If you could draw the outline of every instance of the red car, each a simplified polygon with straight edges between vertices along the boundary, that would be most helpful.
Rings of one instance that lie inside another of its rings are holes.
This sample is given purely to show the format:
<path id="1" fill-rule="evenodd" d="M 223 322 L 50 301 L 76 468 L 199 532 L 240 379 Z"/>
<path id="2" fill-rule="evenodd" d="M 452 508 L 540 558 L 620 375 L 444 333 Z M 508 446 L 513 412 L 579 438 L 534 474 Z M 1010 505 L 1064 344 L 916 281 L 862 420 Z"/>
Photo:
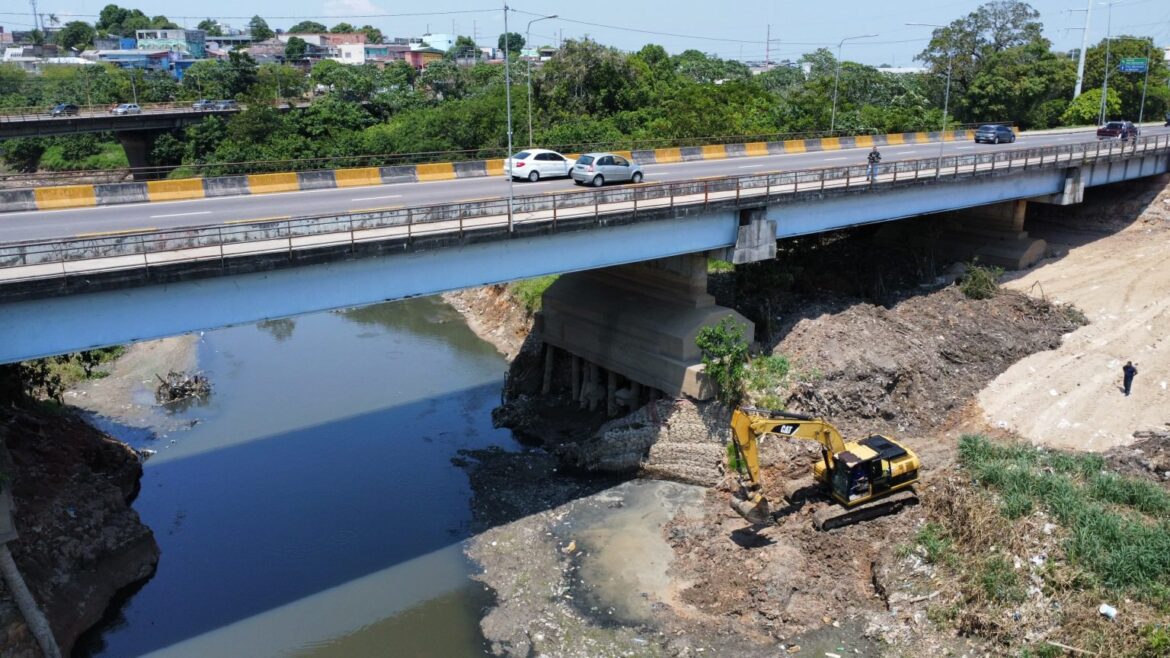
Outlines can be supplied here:
<path id="1" fill-rule="evenodd" d="M 1111 121 L 1097 129 L 1096 133 L 1098 140 L 1111 139 L 1118 139 L 1123 141 L 1135 139 L 1139 133 L 1139 129 L 1132 122 L 1126 121 Z"/>

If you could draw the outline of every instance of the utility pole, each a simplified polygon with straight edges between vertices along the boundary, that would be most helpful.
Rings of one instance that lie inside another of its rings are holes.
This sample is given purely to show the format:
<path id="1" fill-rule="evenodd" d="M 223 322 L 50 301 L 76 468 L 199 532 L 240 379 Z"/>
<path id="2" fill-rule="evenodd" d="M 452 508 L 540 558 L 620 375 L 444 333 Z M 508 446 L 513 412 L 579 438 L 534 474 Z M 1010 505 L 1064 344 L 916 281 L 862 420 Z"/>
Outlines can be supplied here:
<path id="1" fill-rule="evenodd" d="M 1111 7 L 1123 0 L 1113 0 L 1107 3 L 1107 26 L 1105 67 L 1101 99 L 1100 115 L 1098 125 L 1104 125 L 1106 118 L 1106 105 L 1108 85 L 1108 81 L 1111 65 L 1111 52 L 1110 48 L 1111 42 Z"/>
<path id="2" fill-rule="evenodd" d="M 511 159 L 513 155 L 513 146 L 512 141 L 513 137 L 512 122 L 510 62 L 510 36 L 508 24 L 508 15 L 509 7 L 504 1 L 504 46 L 507 124 L 507 157 Z M 508 193 L 508 227 L 509 233 L 513 233 L 513 209 L 514 195 L 512 170 L 507 175 L 509 188 Z"/>
<path id="3" fill-rule="evenodd" d="M 1080 95 L 1082 91 L 1084 76 L 1084 69 L 1088 44 L 1091 10 L 1093 4 L 1093 0 L 1087 0 L 1087 6 L 1085 10 L 1085 21 L 1082 30 L 1082 42 L 1079 54 L 1076 80 L 1074 94 L 1074 99 Z M 1081 11 L 1079 10 L 1070 10 L 1073 11 Z"/>
<path id="4" fill-rule="evenodd" d="M 1152 59 L 1153 39 L 1151 38 L 1148 44 L 1145 72 L 1141 102 L 1139 111 L 1138 124 L 1140 125 L 1144 117 L 1144 109 L 1148 82 L 1149 70 L 1152 64 Z"/>
<path id="5" fill-rule="evenodd" d="M 766 71 L 770 69 L 769 62 L 770 64 L 770 24 L 768 24 L 766 34 L 765 57 L 764 66 Z"/>
<path id="6" fill-rule="evenodd" d="M 527 59 L 527 106 L 528 122 L 528 140 L 529 148 L 533 148 L 532 108 L 531 62 L 532 58 L 530 55 Z M 559 17 L 555 14 L 532 19 L 528 23 L 526 29 L 526 38 L 525 45 L 532 49 L 530 28 L 532 24 L 539 21 L 553 19 Z"/>
<path id="7" fill-rule="evenodd" d="M 847 41 L 857 39 L 877 37 L 876 33 L 864 35 L 852 36 L 844 38 L 839 42 L 833 91 L 833 98 L 831 114 L 830 135 L 834 134 L 835 130 L 835 118 L 837 99 L 838 85 L 841 67 L 841 56 L 843 44 Z"/>

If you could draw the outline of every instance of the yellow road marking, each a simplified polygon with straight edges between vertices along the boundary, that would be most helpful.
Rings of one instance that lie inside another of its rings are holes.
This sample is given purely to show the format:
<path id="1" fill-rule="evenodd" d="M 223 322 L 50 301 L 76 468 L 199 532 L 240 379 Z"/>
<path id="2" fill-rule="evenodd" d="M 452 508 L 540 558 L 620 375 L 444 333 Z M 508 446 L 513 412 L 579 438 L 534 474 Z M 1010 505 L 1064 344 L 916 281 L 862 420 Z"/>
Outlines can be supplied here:
<path id="1" fill-rule="evenodd" d="M 401 205 L 395 206 L 389 206 L 370 208 L 356 209 L 345 211 L 350 214 L 356 213 L 385 211 L 401 209 L 405 207 Z"/>
<path id="2" fill-rule="evenodd" d="M 291 216 L 270 216 L 272 217 L 253 218 L 249 219 L 231 220 L 223 222 L 223 224 L 258 223 L 280 221 L 291 219 Z"/>
<path id="3" fill-rule="evenodd" d="M 140 228 L 98 232 L 80 233 L 74 236 L 80 238 L 110 236 L 131 234 L 155 231 L 159 231 L 157 227 L 144 227 Z"/>

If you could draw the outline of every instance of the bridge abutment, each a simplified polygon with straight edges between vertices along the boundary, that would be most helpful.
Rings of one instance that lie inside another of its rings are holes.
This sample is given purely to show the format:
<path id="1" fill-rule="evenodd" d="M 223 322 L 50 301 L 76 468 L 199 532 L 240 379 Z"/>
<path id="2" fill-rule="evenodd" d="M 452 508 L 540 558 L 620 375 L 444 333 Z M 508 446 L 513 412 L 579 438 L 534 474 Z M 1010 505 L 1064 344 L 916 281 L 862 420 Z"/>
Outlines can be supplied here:
<path id="1" fill-rule="evenodd" d="M 886 246 L 907 244 L 932 255 L 937 260 L 962 261 L 978 260 L 979 264 L 1002 267 L 1011 270 L 1029 268 L 1044 257 L 1047 247 L 1045 240 L 1030 237 L 1024 227 L 1028 201 L 1018 200 L 948 212 L 926 215 L 914 220 L 887 223 L 878 232 L 876 240 Z"/>
<path id="2" fill-rule="evenodd" d="M 637 406 L 646 387 L 671 395 L 685 395 L 698 399 L 709 399 L 714 392 L 702 372 L 701 354 L 695 343 L 699 331 L 729 316 L 744 329 L 744 336 L 751 340 L 755 325 L 734 310 L 715 304 L 714 297 L 707 293 L 707 254 L 698 253 L 563 275 L 544 292 L 543 305 L 535 326 L 539 340 L 572 356 L 561 364 L 571 367 L 572 390 L 583 406 L 598 407 L 603 401 L 611 414 L 616 413 L 618 406 Z M 547 368 L 551 370 L 556 351 L 546 351 Z"/>
<path id="3" fill-rule="evenodd" d="M 135 181 L 149 180 L 161 177 L 164 174 L 146 170 L 151 166 L 150 155 L 156 139 L 162 131 L 118 131 L 116 135 L 125 152 L 129 165 L 133 171 L 133 177 Z"/>

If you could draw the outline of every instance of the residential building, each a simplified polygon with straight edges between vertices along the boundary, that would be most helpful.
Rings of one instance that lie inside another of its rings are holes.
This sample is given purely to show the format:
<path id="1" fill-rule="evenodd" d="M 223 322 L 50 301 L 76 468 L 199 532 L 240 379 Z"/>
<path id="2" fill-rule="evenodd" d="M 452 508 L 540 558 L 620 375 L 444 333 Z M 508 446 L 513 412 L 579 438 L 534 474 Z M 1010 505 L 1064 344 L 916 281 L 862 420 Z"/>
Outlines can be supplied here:
<path id="1" fill-rule="evenodd" d="M 137 49 L 148 51 L 164 50 L 179 53 L 185 59 L 202 59 L 206 57 L 206 32 L 202 30 L 171 29 L 136 30 Z"/>
<path id="2" fill-rule="evenodd" d="M 416 48 L 404 52 L 405 60 L 415 68 L 420 70 L 424 68 L 432 62 L 442 60 L 446 51 L 441 50 L 434 48 Z"/>
<path id="3" fill-rule="evenodd" d="M 171 64 L 174 53 L 169 50 L 110 50 L 88 51 L 82 55 L 95 57 L 97 61 L 111 63 L 121 68 L 163 71 L 171 71 Z"/>

